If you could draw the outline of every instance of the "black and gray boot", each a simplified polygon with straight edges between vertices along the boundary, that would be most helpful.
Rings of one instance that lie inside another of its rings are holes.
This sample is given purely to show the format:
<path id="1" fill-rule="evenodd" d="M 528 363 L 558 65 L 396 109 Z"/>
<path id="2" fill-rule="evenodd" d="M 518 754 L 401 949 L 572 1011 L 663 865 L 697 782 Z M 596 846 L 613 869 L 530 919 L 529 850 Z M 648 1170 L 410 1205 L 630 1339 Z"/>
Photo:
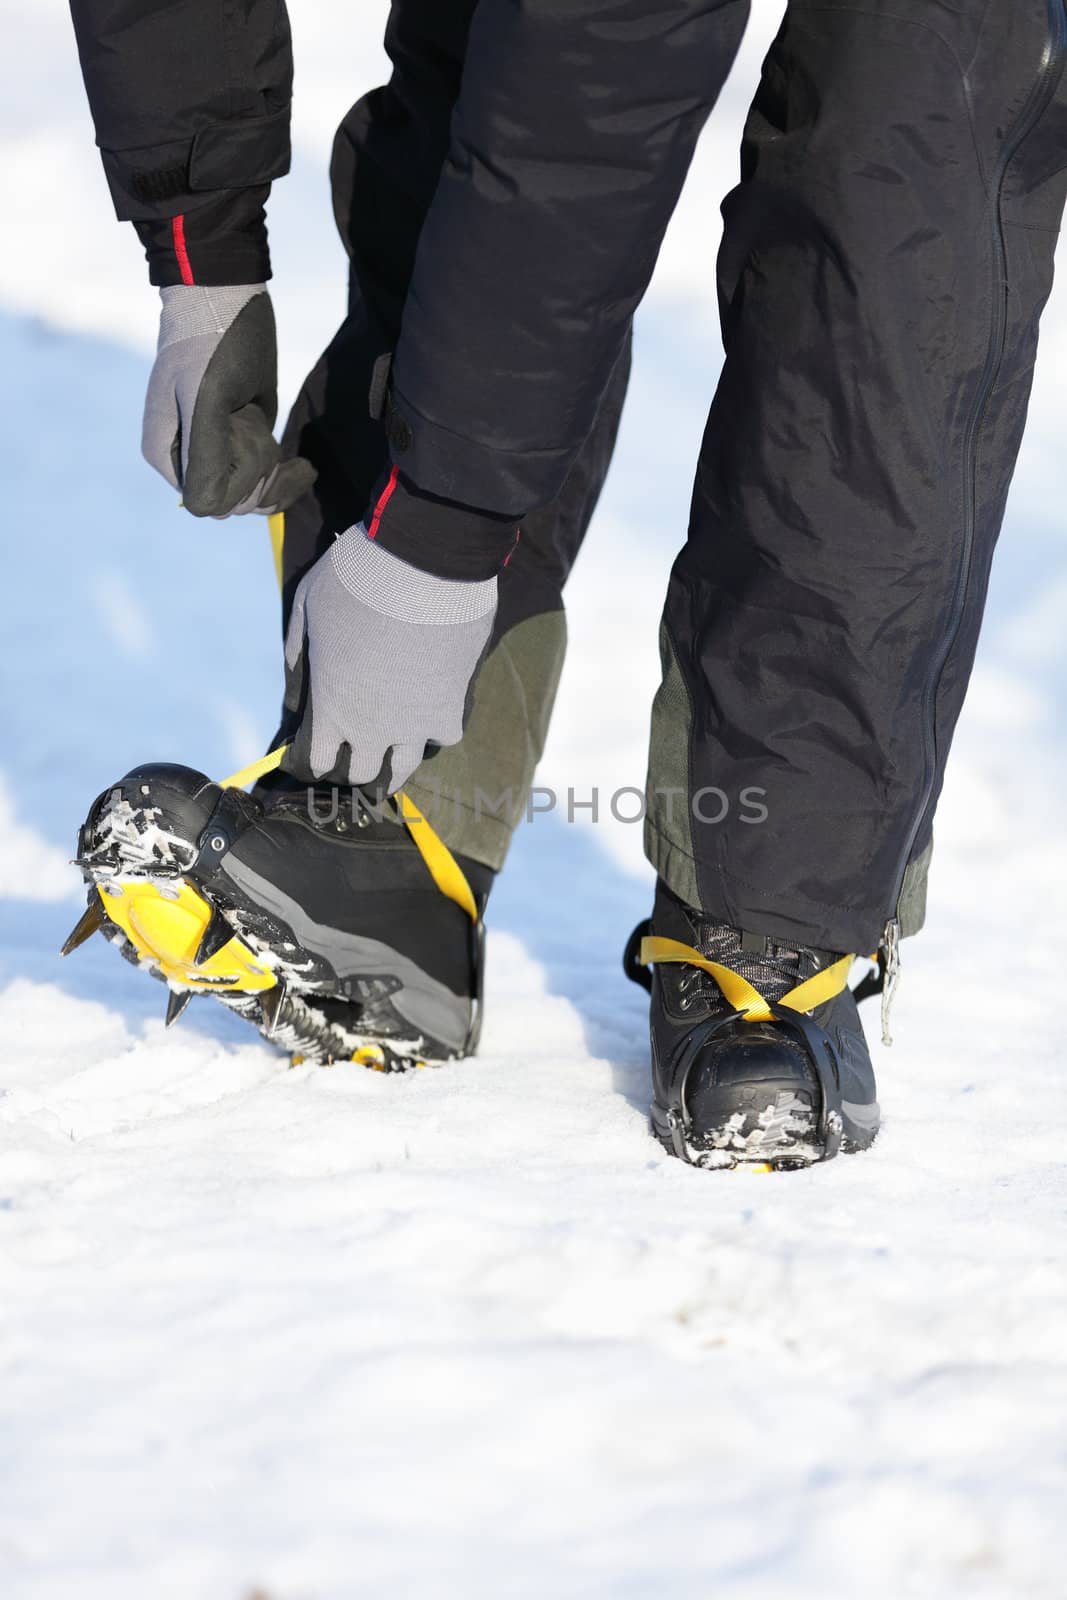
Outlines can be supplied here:
<path id="1" fill-rule="evenodd" d="M 471 1054 L 479 1036 L 482 971 L 482 913 L 493 874 L 475 863 L 447 857 L 462 872 L 470 902 L 467 909 L 440 888 L 392 799 L 373 805 L 357 790 L 302 785 L 278 775 L 250 796 L 181 766 L 154 765 L 136 769 L 97 798 L 80 833 L 78 858 L 89 889 L 89 908 L 65 947 L 64 954 L 99 928 L 132 960 L 169 984 L 168 1022 L 176 1019 L 194 993 L 210 992 L 298 1058 L 320 1061 L 354 1060 L 381 1070 L 397 1070 Z"/>
<path id="2" fill-rule="evenodd" d="M 668 1150 L 693 1165 L 718 1168 L 752 1164 L 784 1168 L 805 1166 L 872 1145 L 880 1125 L 874 1073 L 854 995 L 846 983 L 849 959 L 830 952 L 788 946 L 715 924 L 682 903 L 660 882 L 651 921 L 635 930 L 626 952 L 626 973 L 649 990 L 653 1089 L 651 1129 Z M 719 969 L 719 980 L 692 957 Z M 822 975 L 821 986 L 800 989 Z"/>

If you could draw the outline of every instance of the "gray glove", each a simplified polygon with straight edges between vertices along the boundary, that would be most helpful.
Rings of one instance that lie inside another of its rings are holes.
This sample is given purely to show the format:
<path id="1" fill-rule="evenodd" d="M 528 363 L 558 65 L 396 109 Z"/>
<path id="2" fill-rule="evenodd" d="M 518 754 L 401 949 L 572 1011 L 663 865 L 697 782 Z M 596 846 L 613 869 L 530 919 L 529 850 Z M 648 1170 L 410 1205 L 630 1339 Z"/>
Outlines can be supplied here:
<path id="1" fill-rule="evenodd" d="M 468 693 L 490 639 L 497 603 L 497 580 L 456 581 L 427 574 L 372 542 L 360 523 L 341 535 L 304 577 L 296 592 L 286 640 L 286 708 L 302 720 L 282 765 L 303 781 L 324 778 L 396 792 L 422 761 L 427 744 L 450 745 L 461 740 Z"/>
<path id="2" fill-rule="evenodd" d="M 195 515 L 219 517 L 255 511 L 267 514 L 290 506 L 315 480 L 315 470 L 301 458 L 282 463 L 272 431 L 277 412 L 277 350 L 273 309 L 264 284 L 224 287 L 175 285 L 161 288 L 162 311 L 157 354 L 149 383 L 143 422 L 142 451 L 148 462 L 182 493 L 184 506 Z"/>

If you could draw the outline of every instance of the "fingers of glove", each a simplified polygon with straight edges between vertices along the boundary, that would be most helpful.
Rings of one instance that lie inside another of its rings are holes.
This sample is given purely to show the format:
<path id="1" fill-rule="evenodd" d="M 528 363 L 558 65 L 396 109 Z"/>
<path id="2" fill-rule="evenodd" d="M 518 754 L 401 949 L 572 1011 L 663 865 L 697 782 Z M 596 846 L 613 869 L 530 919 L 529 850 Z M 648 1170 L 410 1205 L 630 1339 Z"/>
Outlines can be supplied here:
<path id="1" fill-rule="evenodd" d="M 450 707 L 444 714 L 437 717 L 429 737 L 435 744 L 444 747 L 455 745 L 461 741 L 464 731 L 464 714 L 466 701 L 458 706 Z"/>
<path id="2" fill-rule="evenodd" d="M 444 672 L 438 673 L 433 686 L 439 691 L 447 682 L 448 694 L 428 693 L 424 708 L 424 724 L 429 739 L 441 746 L 455 745 L 461 741 L 472 706 L 476 681 L 490 646 L 494 616 L 490 616 L 453 630 L 453 638 L 456 648 L 447 678 Z"/>
<path id="3" fill-rule="evenodd" d="M 224 416 L 240 412 L 248 406 L 255 405 L 264 416 L 267 432 L 272 429 L 277 413 L 277 350 L 274 318 L 269 295 L 259 294 L 251 299 L 211 349 L 199 380 L 197 403 L 205 405 L 209 414 Z"/>
<path id="4" fill-rule="evenodd" d="M 298 457 L 280 463 L 263 486 L 256 505 L 236 508 L 239 513 L 242 509 L 255 510 L 262 514 L 271 515 L 288 509 L 308 492 L 318 478 L 317 470 L 308 460 Z"/>
<path id="5" fill-rule="evenodd" d="M 200 335 L 167 347 L 158 354 L 149 388 L 157 381 L 166 387 L 177 414 L 177 438 L 171 445 L 179 486 L 183 485 L 191 444 L 193 419 L 200 393 L 203 378 L 217 346 L 215 335 Z"/>
<path id="6" fill-rule="evenodd" d="M 392 794 L 403 788 L 410 777 L 424 760 L 426 745 L 407 742 L 395 745 L 388 753 L 387 758 L 388 771 L 384 786 L 387 793 Z M 350 781 L 354 783 L 360 781 L 351 776 Z"/>
<path id="7" fill-rule="evenodd" d="M 313 781 L 311 762 L 312 716 L 309 709 L 291 741 L 281 763 L 282 769 L 305 783 Z"/>
<path id="8" fill-rule="evenodd" d="M 299 712 L 302 704 L 308 652 L 306 633 L 305 598 L 308 580 L 306 576 L 296 591 L 285 641 L 285 687 L 284 702 L 286 709 L 294 713 Z"/>
<path id="9" fill-rule="evenodd" d="M 186 508 L 195 516 L 226 517 L 270 476 L 278 462 L 279 450 L 264 412 L 253 403 L 228 415 L 213 414 L 206 395 L 202 392 L 194 408 L 183 480 L 183 498 Z"/>
<path id="10" fill-rule="evenodd" d="M 345 783 L 349 764 L 348 748 L 340 731 L 324 717 L 316 718 L 313 704 L 309 701 L 300 723 L 281 762 L 282 769 L 305 783 L 315 782 L 324 778 L 337 783 Z"/>
<path id="11" fill-rule="evenodd" d="M 202 367 L 190 360 L 199 338 L 175 346 L 183 365 L 179 401 L 185 432 L 183 486 L 186 507 L 199 516 L 226 516 L 264 484 L 278 464 L 280 452 L 271 432 L 277 411 L 277 359 L 274 317 L 268 294 L 255 294 L 204 356 Z"/>
<path id="12" fill-rule="evenodd" d="M 141 449 L 144 459 L 175 488 L 179 489 L 178 458 L 181 435 L 181 424 L 178 401 L 169 364 L 161 358 L 154 366 L 147 391 L 143 416 Z"/>
<path id="13" fill-rule="evenodd" d="M 301 750 L 307 749 L 307 765 L 315 781 L 332 775 L 343 777 L 345 768 L 341 761 L 345 738 L 343 733 L 327 718 L 312 716 L 310 704 L 301 726 L 301 735 L 310 723 L 310 731 L 306 744 L 301 744 Z M 356 755 L 352 753 L 347 764 L 350 782 L 357 782 L 350 774 L 360 763 Z M 340 774 L 333 773 L 340 763 L 341 769 Z"/>
<path id="14" fill-rule="evenodd" d="M 260 514 L 269 516 L 289 508 L 314 484 L 318 473 L 310 463 L 298 457 L 289 461 L 280 462 L 269 475 L 258 483 L 250 494 L 232 508 L 231 515 Z"/>
<path id="15" fill-rule="evenodd" d="M 295 666 L 304 649 L 307 629 L 306 608 L 308 590 L 314 568 L 303 577 L 294 594 L 285 641 L 285 656 L 287 666 Z"/>
<path id="16" fill-rule="evenodd" d="M 474 709 L 475 697 L 478 680 L 483 666 L 492 648 L 496 614 L 495 609 L 493 614 L 489 619 L 489 625 L 486 631 L 483 644 L 468 682 L 460 722 L 460 731 L 454 743 L 462 738 Z"/>

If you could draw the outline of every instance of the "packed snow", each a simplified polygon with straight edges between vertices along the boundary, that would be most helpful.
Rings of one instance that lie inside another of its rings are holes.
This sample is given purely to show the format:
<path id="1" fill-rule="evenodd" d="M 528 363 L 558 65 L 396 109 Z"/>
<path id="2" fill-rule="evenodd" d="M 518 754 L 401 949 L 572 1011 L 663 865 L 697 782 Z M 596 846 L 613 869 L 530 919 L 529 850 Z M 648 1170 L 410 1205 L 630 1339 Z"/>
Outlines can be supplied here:
<path id="1" fill-rule="evenodd" d="M 1067 1560 L 1067 1100 L 1058 953 L 1067 883 L 1062 700 L 1067 678 L 1060 380 L 1067 349 L 1067 301 L 1054 300 L 979 665 L 941 814 L 927 934 L 906 946 L 892 1052 L 875 1048 L 886 1125 L 874 1151 L 799 1175 L 704 1174 L 670 1160 L 648 1136 L 644 997 L 621 977 L 620 947 L 650 899 L 637 826 L 564 808 L 522 827 L 491 910 L 488 1023 L 477 1060 L 400 1078 L 345 1068 L 293 1068 L 207 998 L 164 1034 L 162 992 L 97 939 L 64 964 L 55 952 L 80 910 L 73 835 L 91 797 L 139 759 L 179 759 L 220 776 L 257 754 L 273 726 L 281 677 L 276 595 L 263 523 L 194 523 L 138 458 L 139 418 L 155 312 L 134 239 L 111 221 L 83 104 L 63 0 L 2 1 L 0 204 L 16 238 L 0 257 L 4 599 L 0 847 L 0 1592 L 8 1600 L 338 1600 L 384 1595 L 436 1600 L 817 1600 L 860 1597 L 1060 1600 Z M 747 50 L 710 130 L 639 325 L 636 377 L 615 471 L 571 588 L 571 656 L 540 783 L 580 799 L 641 784 L 664 578 L 685 526 L 689 483 L 718 360 L 711 275 L 721 195 L 733 180 L 739 119 L 781 5 L 758 0 Z M 342 309 L 344 260 L 331 234 L 323 167 L 332 127 L 356 92 L 381 76 L 382 0 L 289 0 L 298 45 L 297 161 L 272 210 L 286 398 Z"/>

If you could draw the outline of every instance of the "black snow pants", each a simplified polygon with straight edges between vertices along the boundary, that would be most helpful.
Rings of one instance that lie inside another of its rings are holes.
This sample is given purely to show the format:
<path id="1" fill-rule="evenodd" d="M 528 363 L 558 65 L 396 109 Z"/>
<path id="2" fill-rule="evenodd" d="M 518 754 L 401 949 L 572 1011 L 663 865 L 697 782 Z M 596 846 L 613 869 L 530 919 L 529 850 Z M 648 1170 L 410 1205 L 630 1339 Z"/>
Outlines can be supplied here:
<path id="1" fill-rule="evenodd" d="M 673 570 L 662 627 L 663 682 L 653 707 L 646 840 L 652 864 L 683 899 L 743 929 L 839 951 L 873 949 L 894 917 L 908 933 L 921 925 L 932 818 L 975 651 L 991 559 L 1020 442 L 1067 181 L 1067 14 L 1060 0 L 791 0 L 747 120 L 740 184 L 726 200 L 718 285 L 726 360 L 704 436 L 687 539 Z M 474 793 L 523 795 L 543 740 L 562 653 L 561 590 L 607 469 L 625 386 L 631 318 L 649 277 L 699 131 L 729 69 L 745 22 L 746 0 L 532 0 L 525 6 L 456 0 L 395 0 L 388 32 L 394 79 L 354 107 L 339 133 L 333 162 L 334 205 L 352 263 L 350 316 L 302 391 L 288 439 L 321 468 L 317 492 L 289 516 L 286 597 L 331 533 L 359 517 L 390 450 L 420 489 L 522 518 L 523 540 L 502 584 L 501 615 L 464 743 L 425 762 L 411 788 L 451 844 L 496 868 L 505 854 L 510 822 L 473 805 Z M 384 352 L 393 352 L 391 440 L 368 414 L 367 395 Z"/>
<path id="2" fill-rule="evenodd" d="M 330 167 L 334 215 L 350 261 L 348 316 L 302 387 L 288 421 L 283 448 L 313 461 L 319 473 L 314 489 L 286 515 L 283 557 L 283 628 L 300 578 L 339 532 L 361 519 L 389 456 L 388 440 L 370 402 L 384 361 L 397 345 L 419 237 L 448 152 L 451 119 L 460 90 L 469 26 L 478 0 L 394 0 L 385 40 L 395 70 L 389 84 L 366 95 L 350 110 L 337 133 Z M 567 642 L 562 590 L 586 532 L 611 460 L 630 371 L 630 338 L 627 324 L 596 416 L 550 503 L 523 516 L 521 537 L 509 560 L 489 652 L 482 667 L 462 742 L 429 757 L 405 787 L 449 846 L 499 871 L 526 803 L 548 730 Z"/>

